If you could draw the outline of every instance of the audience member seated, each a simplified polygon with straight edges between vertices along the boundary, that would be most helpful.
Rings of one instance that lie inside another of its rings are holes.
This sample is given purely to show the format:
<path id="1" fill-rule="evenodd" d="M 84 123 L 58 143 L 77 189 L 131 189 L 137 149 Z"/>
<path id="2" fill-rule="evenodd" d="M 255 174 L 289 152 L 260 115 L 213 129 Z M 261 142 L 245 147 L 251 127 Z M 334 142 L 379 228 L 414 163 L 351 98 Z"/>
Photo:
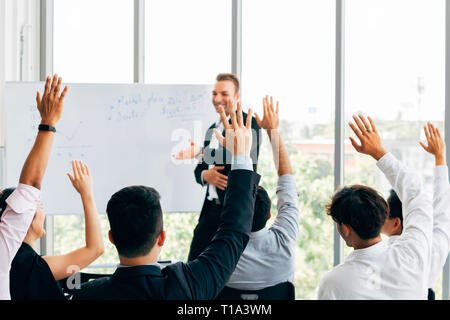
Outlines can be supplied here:
<path id="1" fill-rule="evenodd" d="M 88 167 L 80 161 L 72 161 L 73 175 L 68 175 L 74 187 L 81 197 L 85 214 L 85 233 L 86 245 L 67 254 L 41 257 L 33 248 L 35 242 L 45 234 L 44 227 L 44 213 L 41 207 L 39 206 L 27 234 L 12 263 L 10 273 L 10 291 L 12 300 L 60 299 L 64 297 L 57 280 L 65 278 L 89 265 L 103 253 L 104 248 L 99 219 L 93 196 L 92 179 Z M 6 189 L 3 193 L 11 193 L 13 189 Z M 0 205 L 4 205 L 0 198 Z"/>
<path id="2" fill-rule="evenodd" d="M 379 299 L 427 299 L 428 273 L 431 256 L 432 228 L 433 218 L 431 200 L 422 188 L 421 181 L 415 171 L 409 169 L 384 149 L 376 128 L 371 118 L 361 116 L 353 118 L 357 126 L 350 122 L 350 126 L 360 141 L 361 146 L 352 138 L 350 138 L 352 145 L 358 152 L 372 156 L 377 162 L 377 166 L 384 174 L 403 203 L 403 233 L 393 241 L 383 241 L 380 234 L 381 229 L 384 224 L 389 208 L 383 197 L 375 190 L 366 186 L 358 185 L 346 186 L 336 192 L 327 208 L 327 212 L 335 222 L 338 231 L 348 246 L 354 249 L 344 262 L 330 270 L 321 280 L 318 289 L 318 299 Z"/>
<path id="3" fill-rule="evenodd" d="M 49 159 L 54 137 L 54 128 L 62 115 L 64 97 L 68 89 L 66 86 L 60 96 L 59 94 L 61 87 L 61 79 L 55 74 L 50 86 L 51 77 L 47 77 L 43 96 L 38 92 L 36 98 L 38 110 L 40 114 L 41 120 L 35 142 L 25 162 L 21 172 L 17 188 L 7 197 L 2 197 L 4 202 L 0 209 L 1 218 L 0 225 L 0 299 L 5 300 L 10 300 L 10 290 L 9 275 L 11 264 L 25 237 L 34 217 L 37 213 L 40 202 L 40 194 L 41 184 Z"/>
<path id="4" fill-rule="evenodd" d="M 266 222 L 270 218 L 271 200 L 265 189 L 260 186 L 257 190 L 255 208 L 250 239 L 234 271 L 224 289 L 217 298 L 222 300 L 249 299 L 268 299 L 272 300 L 295 299 L 295 290 L 293 285 L 295 266 L 295 251 L 298 232 L 299 216 L 297 188 L 288 156 L 283 144 L 278 130 L 279 120 L 278 114 L 279 110 L 278 103 L 274 110 L 273 99 L 266 96 L 263 100 L 264 115 L 262 121 L 257 114 L 256 119 L 259 126 L 266 130 L 272 145 L 273 157 L 279 178 L 277 188 L 278 201 L 277 205 L 278 213 L 273 224 L 270 228 L 266 228 Z M 207 235 L 210 231 L 199 228 L 193 237 L 203 234 Z M 212 221 L 203 225 L 219 228 Z M 204 219 L 209 218 L 206 214 Z"/>
<path id="5" fill-rule="evenodd" d="M 82 285 L 80 290 L 74 290 L 73 299 L 115 300 L 140 299 L 202 300 L 215 298 L 231 275 L 248 241 L 252 223 L 256 191 L 260 177 L 253 172 L 250 151 L 252 138 L 250 125 L 251 111 L 244 127 L 242 119 L 242 109 L 238 106 L 238 113 L 232 116 L 232 126 L 227 122 L 223 107 L 220 111 L 222 122 L 227 130 L 226 139 L 216 131 L 216 137 L 233 155 L 233 163 L 229 177 L 220 226 L 214 238 L 201 256 L 187 263 L 180 262 L 161 268 L 157 262 L 158 257 L 166 239 L 166 233 L 163 227 L 163 218 L 158 191 L 148 186 L 132 186 L 121 189 L 112 196 L 107 205 L 107 213 L 110 226 L 109 239 L 117 248 L 120 264 L 112 276 L 91 281 Z"/>
<path id="6" fill-rule="evenodd" d="M 428 299 L 433 301 L 435 297 L 434 288 L 439 278 L 450 249 L 450 187 L 448 173 L 448 168 L 446 164 L 445 151 L 446 147 L 438 128 L 436 128 L 430 123 L 423 127 L 427 141 L 427 145 L 421 142 L 420 143 L 424 150 L 433 155 L 435 159 L 434 182 L 433 211 L 433 235 L 430 272 L 428 280 Z M 397 236 L 402 235 L 403 225 L 402 203 L 393 189 L 388 199 L 389 207 L 389 216 L 382 228 L 382 232 L 390 237 L 390 241 L 395 241 Z"/>

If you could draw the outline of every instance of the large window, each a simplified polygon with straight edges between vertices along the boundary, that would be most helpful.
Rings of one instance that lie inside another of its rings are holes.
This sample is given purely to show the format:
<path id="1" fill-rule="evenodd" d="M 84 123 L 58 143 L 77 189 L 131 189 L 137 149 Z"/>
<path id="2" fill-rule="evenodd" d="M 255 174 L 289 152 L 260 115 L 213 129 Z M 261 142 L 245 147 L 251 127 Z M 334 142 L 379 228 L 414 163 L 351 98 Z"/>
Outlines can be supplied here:
<path id="1" fill-rule="evenodd" d="M 371 116 L 374 120 L 386 149 L 420 174 L 427 191 L 432 192 L 433 178 L 434 158 L 423 150 L 418 142 L 425 139 L 423 127 L 427 120 L 435 123 L 443 133 L 445 86 L 445 1 L 407 0 L 390 1 L 386 0 L 347 0 L 345 10 L 345 126 L 346 131 L 345 166 L 345 184 L 361 183 L 371 186 L 388 196 L 390 188 L 388 181 L 375 165 L 375 161 L 368 156 L 357 154 L 349 142 L 348 137 L 354 135 L 347 124 L 353 114 L 360 113 Z M 440 281 L 437 296 L 441 296 Z"/>
<path id="2" fill-rule="evenodd" d="M 297 244 L 295 281 L 297 299 L 315 299 L 317 285 L 326 272 L 333 267 L 333 221 L 325 213 L 325 207 L 334 191 L 335 153 L 335 66 L 336 0 L 243 0 L 238 2 L 226 0 L 146 0 L 144 16 L 144 55 L 144 82 L 155 84 L 202 84 L 213 83 L 218 72 L 232 72 L 232 57 L 241 59 L 241 93 L 244 109 L 250 108 L 262 115 L 262 97 L 269 95 L 280 101 L 281 133 L 291 159 L 299 191 L 300 225 Z M 362 113 L 374 118 L 386 148 L 420 173 L 427 190 L 432 191 L 434 159 L 420 148 L 418 141 L 424 139 L 422 126 L 430 120 L 444 132 L 445 73 L 445 0 L 346 0 L 344 14 L 344 121 L 344 181 L 346 185 L 357 183 L 373 186 L 387 197 L 390 186 L 371 158 L 355 153 L 347 138 L 354 135 L 347 125 L 353 114 Z M 53 70 L 62 76 L 65 82 L 133 83 L 135 37 L 134 0 L 63 0 L 54 2 Z M 168 213 L 163 216 L 168 239 L 161 253 L 161 260 L 186 260 L 192 235 L 199 213 Z M 54 216 L 54 254 L 66 253 L 84 244 L 84 222 L 81 216 Z M 277 177 L 267 136 L 264 132 L 257 171 L 262 175 L 261 184 L 266 188 L 273 201 L 271 225 L 276 214 L 276 190 Z M 88 272 L 112 273 L 118 261 L 115 247 L 107 241 L 108 224 L 106 215 L 101 215 L 106 251 L 95 263 L 103 269 L 88 268 Z M 241 51 L 232 51 L 232 4 L 242 4 L 242 30 Z M 442 297 L 442 280 L 436 287 L 437 299 Z M 344 256 L 352 250 L 346 246 Z"/>
<path id="3" fill-rule="evenodd" d="M 262 98 L 267 94 L 280 101 L 281 133 L 290 155 L 300 196 L 300 225 L 296 256 L 296 267 L 295 282 L 297 299 L 312 299 L 316 297 L 315 291 L 321 277 L 333 266 L 333 227 L 332 220 L 326 216 L 324 207 L 333 191 L 334 143 L 334 75 L 335 1 L 319 1 L 305 0 L 299 1 L 247 0 L 243 2 L 242 71 L 242 93 L 244 109 L 250 107 L 262 115 Z M 261 183 L 271 195 L 274 206 L 272 210 L 276 212 L 276 189 L 277 177 L 267 136 L 264 132 L 264 140 L 259 159 L 258 171 L 262 176 Z"/>
<path id="4" fill-rule="evenodd" d="M 205 84 L 214 82 L 216 74 L 231 71 L 231 1 L 225 0 L 192 0 L 188 1 L 182 0 L 148 0 L 144 3 L 146 8 L 145 25 L 145 47 L 146 51 L 145 64 L 145 82 L 150 83 L 181 83 L 185 84 L 198 83 Z"/>
<path id="5" fill-rule="evenodd" d="M 54 72 L 62 75 L 65 82 L 127 83 L 133 81 L 133 1 L 125 0 L 65 0 L 63 1 L 54 1 Z"/>

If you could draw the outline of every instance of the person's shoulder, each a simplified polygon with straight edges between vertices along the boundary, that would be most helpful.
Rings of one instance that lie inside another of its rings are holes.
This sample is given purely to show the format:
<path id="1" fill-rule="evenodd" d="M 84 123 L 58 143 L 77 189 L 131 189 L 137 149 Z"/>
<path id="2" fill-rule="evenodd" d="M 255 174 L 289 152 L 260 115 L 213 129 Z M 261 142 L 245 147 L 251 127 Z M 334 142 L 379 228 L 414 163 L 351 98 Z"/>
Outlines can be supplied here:
<path id="1" fill-rule="evenodd" d="M 110 277 L 105 277 L 83 283 L 80 288 L 72 290 L 72 300 L 99 299 L 103 297 L 106 291 L 107 293 L 110 282 Z"/>
<path id="2" fill-rule="evenodd" d="M 342 264 L 337 265 L 327 272 L 325 274 L 323 277 L 320 282 L 320 286 L 323 287 L 328 287 L 328 288 L 337 286 L 343 283 L 345 284 L 348 279 L 347 280 L 349 273 L 348 266 L 344 263 L 340 263 Z"/>

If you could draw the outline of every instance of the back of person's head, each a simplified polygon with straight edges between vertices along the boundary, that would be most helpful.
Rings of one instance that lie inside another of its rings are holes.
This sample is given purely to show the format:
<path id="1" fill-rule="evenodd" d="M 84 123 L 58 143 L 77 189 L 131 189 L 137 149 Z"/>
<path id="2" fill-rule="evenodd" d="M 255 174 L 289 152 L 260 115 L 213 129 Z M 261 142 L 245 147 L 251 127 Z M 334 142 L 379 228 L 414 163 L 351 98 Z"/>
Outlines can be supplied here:
<path id="1" fill-rule="evenodd" d="M 398 196 L 395 191 L 391 188 L 389 196 L 387 200 L 389 207 L 389 213 L 388 218 L 390 219 L 399 218 L 401 222 L 401 227 L 403 228 L 402 204 Z"/>
<path id="2" fill-rule="evenodd" d="M 369 187 L 361 185 L 347 186 L 338 191 L 332 198 L 331 203 L 326 206 L 327 214 L 331 216 L 336 223 L 341 224 L 343 223 L 351 227 L 356 233 L 361 240 L 368 240 L 379 236 L 382 227 L 385 221 L 389 208 L 383 197 L 375 190 Z"/>
<path id="3" fill-rule="evenodd" d="M 235 74 L 229 73 L 221 73 L 217 75 L 216 80 L 217 82 L 222 81 L 232 81 L 234 85 L 235 89 L 235 94 L 239 93 L 240 88 L 240 84 L 239 80 Z"/>
<path id="4" fill-rule="evenodd" d="M 143 186 L 131 186 L 122 189 L 113 194 L 107 205 L 107 213 L 111 231 L 111 235 L 114 243 L 120 256 L 128 258 L 133 258 L 147 255 L 155 244 L 158 237 L 163 230 L 163 220 L 159 194 L 154 188 Z"/>
<path id="5" fill-rule="evenodd" d="M 13 187 L 10 188 L 7 188 L 0 191 L 0 220 L 1 222 L 1 218 L 7 206 L 6 199 L 14 192 L 15 188 Z"/>
<path id="6" fill-rule="evenodd" d="M 268 219 L 269 219 L 271 206 L 271 201 L 269 196 L 266 190 L 262 186 L 258 186 L 256 195 L 255 204 L 255 209 L 252 226 L 252 232 L 258 231 L 264 228 Z"/>

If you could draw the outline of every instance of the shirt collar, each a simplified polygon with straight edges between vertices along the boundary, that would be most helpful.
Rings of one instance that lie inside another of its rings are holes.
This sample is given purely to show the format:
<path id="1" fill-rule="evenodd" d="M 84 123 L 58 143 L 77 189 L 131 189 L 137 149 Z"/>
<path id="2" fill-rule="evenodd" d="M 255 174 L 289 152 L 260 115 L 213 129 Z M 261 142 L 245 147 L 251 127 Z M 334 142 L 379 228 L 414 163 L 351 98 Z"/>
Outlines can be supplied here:
<path id="1" fill-rule="evenodd" d="M 376 255 L 381 252 L 387 249 L 388 245 L 385 241 L 381 241 L 371 246 L 366 248 L 353 250 L 347 257 L 344 261 L 348 261 L 354 259 L 365 257 L 370 257 Z"/>
<path id="2" fill-rule="evenodd" d="M 153 263 L 149 264 L 145 264 L 141 266 L 155 266 L 160 268 L 161 270 L 161 265 L 158 263 Z M 119 264 L 118 263 L 117 268 L 124 268 L 137 267 L 135 266 L 127 266 Z"/>

